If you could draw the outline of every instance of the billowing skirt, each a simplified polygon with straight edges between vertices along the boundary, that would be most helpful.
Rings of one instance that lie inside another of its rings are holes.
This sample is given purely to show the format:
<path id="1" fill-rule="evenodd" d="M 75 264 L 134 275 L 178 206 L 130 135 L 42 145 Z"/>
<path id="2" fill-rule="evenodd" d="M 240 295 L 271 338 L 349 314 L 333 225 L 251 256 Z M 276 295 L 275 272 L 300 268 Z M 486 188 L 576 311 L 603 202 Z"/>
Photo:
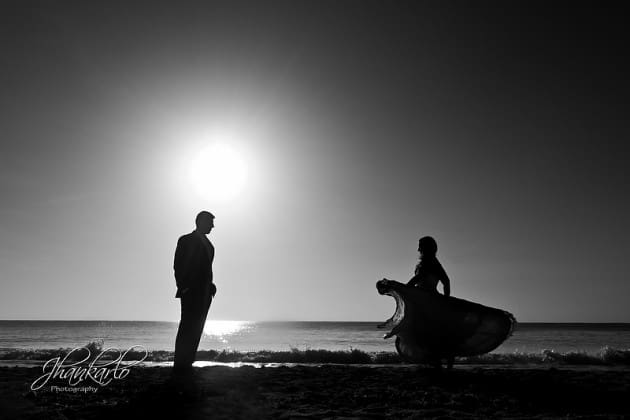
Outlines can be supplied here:
<path id="1" fill-rule="evenodd" d="M 420 363 L 442 358 L 477 355 L 492 351 L 511 335 L 516 325 L 516 321 L 513 315 L 503 310 L 489 307 L 476 303 L 453 297 L 447 297 L 437 293 L 424 290 L 391 280 L 382 280 L 377 283 L 377 289 L 380 294 L 393 296 L 396 301 L 396 310 L 393 316 L 379 327 L 392 328 L 385 338 L 397 336 L 396 348 L 404 359 Z"/>

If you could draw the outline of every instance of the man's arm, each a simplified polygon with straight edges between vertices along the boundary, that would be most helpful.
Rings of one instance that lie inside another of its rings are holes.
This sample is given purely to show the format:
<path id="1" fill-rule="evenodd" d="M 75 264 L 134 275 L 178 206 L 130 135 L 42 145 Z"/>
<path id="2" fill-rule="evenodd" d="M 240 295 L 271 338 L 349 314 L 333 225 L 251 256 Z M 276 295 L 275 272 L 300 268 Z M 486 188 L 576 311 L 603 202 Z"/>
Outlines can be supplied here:
<path id="1" fill-rule="evenodd" d="M 190 248 L 184 236 L 179 238 L 175 252 L 174 263 L 174 273 L 178 290 L 181 290 L 182 294 L 186 292 L 191 285 L 189 283 L 190 278 L 189 274 L 191 267 L 192 253 L 190 252 Z"/>

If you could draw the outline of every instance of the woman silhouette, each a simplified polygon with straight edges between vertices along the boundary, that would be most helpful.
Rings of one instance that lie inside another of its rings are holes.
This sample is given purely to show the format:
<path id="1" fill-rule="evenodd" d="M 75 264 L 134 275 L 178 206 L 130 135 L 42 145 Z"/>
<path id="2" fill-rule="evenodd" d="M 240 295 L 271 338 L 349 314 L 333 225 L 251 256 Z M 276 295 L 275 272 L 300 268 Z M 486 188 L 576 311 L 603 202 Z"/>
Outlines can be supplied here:
<path id="1" fill-rule="evenodd" d="M 438 293 L 437 286 L 439 281 L 443 283 L 443 291 L 445 296 L 450 296 L 450 280 L 436 256 L 437 250 L 437 243 L 431 236 L 424 236 L 419 241 L 418 250 L 420 253 L 420 260 L 415 269 L 415 274 L 406 285 L 422 288 L 421 289 Z"/>

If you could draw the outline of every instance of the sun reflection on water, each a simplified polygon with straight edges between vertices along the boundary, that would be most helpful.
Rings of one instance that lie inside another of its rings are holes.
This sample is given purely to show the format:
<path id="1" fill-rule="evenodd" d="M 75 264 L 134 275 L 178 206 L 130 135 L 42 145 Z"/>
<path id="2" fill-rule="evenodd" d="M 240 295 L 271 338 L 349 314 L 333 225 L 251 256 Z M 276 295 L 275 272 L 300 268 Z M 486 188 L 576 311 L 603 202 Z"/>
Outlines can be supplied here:
<path id="1" fill-rule="evenodd" d="M 250 323 L 249 321 L 216 320 L 209 320 L 205 322 L 204 330 L 204 334 L 227 344 L 227 337 L 242 332 L 248 328 Z"/>

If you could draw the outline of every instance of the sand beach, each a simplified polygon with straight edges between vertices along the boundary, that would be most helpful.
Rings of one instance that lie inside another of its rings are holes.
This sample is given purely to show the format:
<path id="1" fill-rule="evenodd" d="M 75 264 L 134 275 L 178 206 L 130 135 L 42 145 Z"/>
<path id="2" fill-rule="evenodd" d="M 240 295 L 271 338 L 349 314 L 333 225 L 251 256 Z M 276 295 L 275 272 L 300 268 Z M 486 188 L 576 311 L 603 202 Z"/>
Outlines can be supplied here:
<path id="1" fill-rule="evenodd" d="M 218 366 L 195 368 L 194 381 L 182 391 L 171 379 L 171 369 L 167 367 L 134 367 L 126 378 L 98 388 L 95 392 L 51 391 L 50 385 L 34 392 L 30 390 L 30 385 L 42 372 L 41 367 L 0 367 L 0 419 L 64 419 L 147 418 L 153 416 L 194 419 L 354 419 L 399 418 L 403 419 L 494 418 L 627 418 L 630 414 L 630 371 L 627 367 L 575 366 L 549 367 L 457 366 L 451 371 L 439 371 L 411 365 L 372 366 L 330 365 L 285 367 L 237 367 Z"/>

